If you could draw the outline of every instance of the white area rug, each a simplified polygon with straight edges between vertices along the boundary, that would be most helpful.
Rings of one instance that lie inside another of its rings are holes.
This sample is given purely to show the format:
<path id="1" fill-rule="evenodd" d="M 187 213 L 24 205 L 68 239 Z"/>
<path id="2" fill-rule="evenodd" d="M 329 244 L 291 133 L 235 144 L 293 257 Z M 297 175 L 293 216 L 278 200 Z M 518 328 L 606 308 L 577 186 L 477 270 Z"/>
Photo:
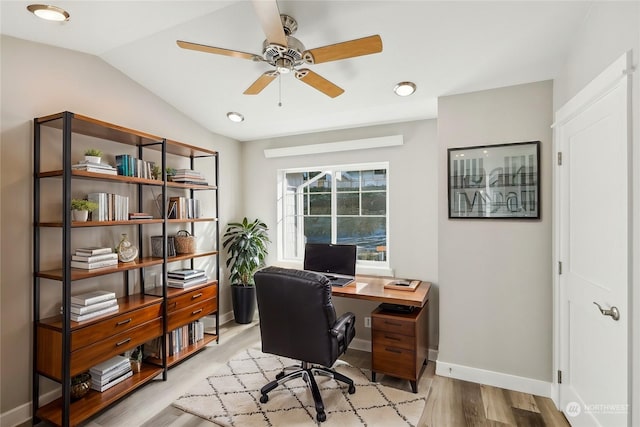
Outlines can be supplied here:
<path id="1" fill-rule="evenodd" d="M 196 384 L 194 389 L 180 397 L 172 404 L 180 409 L 223 426 L 243 427 L 250 426 L 316 426 L 316 412 L 311 393 L 303 379 L 298 378 L 278 387 L 269 393 L 269 401 L 264 404 L 260 403 L 260 389 L 285 367 L 297 364 L 292 360 L 263 353 L 258 349 L 253 348 L 244 351 L 232 358 L 223 368 Z M 327 377 L 315 376 L 324 402 L 327 419 L 320 425 L 345 427 L 358 426 L 416 426 L 424 410 L 426 397 L 371 382 L 369 372 L 365 372 L 342 361 L 337 361 L 333 368 L 354 380 L 357 392 L 351 395 L 347 393 L 348 386 Z"/>

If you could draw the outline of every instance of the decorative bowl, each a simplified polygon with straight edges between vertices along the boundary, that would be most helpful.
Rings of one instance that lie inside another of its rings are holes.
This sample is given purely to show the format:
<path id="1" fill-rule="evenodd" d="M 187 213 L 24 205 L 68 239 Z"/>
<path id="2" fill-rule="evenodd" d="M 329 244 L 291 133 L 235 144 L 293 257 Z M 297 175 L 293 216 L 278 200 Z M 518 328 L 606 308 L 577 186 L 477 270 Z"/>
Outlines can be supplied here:
<path id="1" fill-rule="evenodd" d="M 86 395 L 90 388 L 91 382 L 91 375 L 87 372 L 72 377 L 71 382 L 70 396 L 72 400 L 77 400 L 81 398 Z"/>

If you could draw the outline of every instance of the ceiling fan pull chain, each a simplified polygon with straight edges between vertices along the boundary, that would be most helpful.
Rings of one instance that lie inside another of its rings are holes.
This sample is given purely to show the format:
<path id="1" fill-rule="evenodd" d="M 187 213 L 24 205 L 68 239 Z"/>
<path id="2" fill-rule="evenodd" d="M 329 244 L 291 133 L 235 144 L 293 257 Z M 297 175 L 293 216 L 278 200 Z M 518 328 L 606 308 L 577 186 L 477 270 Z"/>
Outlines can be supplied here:
<path id="1" fill-rule="evenodd" d="M 281 107 L 282 105 L 281 99 L 282 85 L 282 79 L 281 74 L 278 74 L 279 86 L 279 99 L 278 106 Z"/>

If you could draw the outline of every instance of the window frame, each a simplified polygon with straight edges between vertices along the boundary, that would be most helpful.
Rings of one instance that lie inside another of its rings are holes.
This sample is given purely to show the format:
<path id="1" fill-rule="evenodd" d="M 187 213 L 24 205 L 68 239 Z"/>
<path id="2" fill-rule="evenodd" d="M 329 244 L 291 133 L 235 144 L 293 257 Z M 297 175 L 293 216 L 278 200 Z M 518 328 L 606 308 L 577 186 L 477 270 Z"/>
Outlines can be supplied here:
<path id="1" fill-rule="evenodd" d="M 337 238 L 337 221 L 339 217 L 337 210 L 337 196 L 340 192 L 335 184 L 337 172 L 377 170 L 382 169 L 386 170 L 385 208 L 386 256 L 384 261 L 357 260 L 356 267 L 358 274 L 381 274 L 388 275 L 392 273 L 390 266 L 391 258 L 390 211 L 390 167 L 389 162 L 368 162 L 364 163 L 338 164 L 320 166 L 313 166 L 278 169 L 277 196 L 277 257 L 279 263 L 290 264 L 295 266 L 302 265 L 303 260 L 302 256 L 297 258 L 285 258 L 285 207 L 287 191 L 285 176 L 289 173 L 294 173 L 320 171 L 331 174 L 332 183 L 331 188 L 331 201 L 332 243 Z M 304 230 L 300 227 L 296 232 L 300 233 L 298 241 L 302 243 L 304 236 Z M 362 187 L 358 191 L 362 197 Z"/>

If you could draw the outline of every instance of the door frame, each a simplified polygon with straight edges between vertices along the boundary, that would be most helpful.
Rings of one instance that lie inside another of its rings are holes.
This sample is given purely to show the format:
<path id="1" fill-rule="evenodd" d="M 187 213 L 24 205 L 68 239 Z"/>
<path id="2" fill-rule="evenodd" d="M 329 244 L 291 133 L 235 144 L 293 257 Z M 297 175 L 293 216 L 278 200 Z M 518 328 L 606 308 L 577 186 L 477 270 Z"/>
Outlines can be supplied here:
<path id="1" fill-rule="evenodd" d="M 637 130 L 638 124 L 632 107 L 638 104 L 634 101 L 632 79 L 633 69 L 632 52 L 628 50 L 565 104 L 556 111 L 553 126 L 553 160 L 554 164 L 552 176 L 553 199 L 554 203 L 552 223 L 553 295 L 553 349 L 551 397 L 558 409 L 564 412 L 565 408 L 560 407 L 560 387 L 557 374 L 561 367 L 563 358 L 561 341 L 562 337 L 562 314 L 561 305 L 563 290 L 560 286 L 559 256 L 560 242 L 560 193 L 561 185 L 558 162 L 559 142 L 562 136 L 560 126 L 573 118 L 604 96 L 622 79 L 628 79 L 628 135 L 629 155 L 628 164 L 629 206 L 628 225 L 631 235 L 629 243 L 628 308 L 628 373 L 630 377 L 628 389 L 628 400 L 630 405 L 639 394 L 637 380 L 640 373 L 640 361 L 634 362 L 634 354 L 639 354 L 637 348 L 640 344 L 634 337 L 639 337 L 640 327 L 634 330 L 632 322 L 637 322 L 640 317 L 640 287 L 636 286 L 639 291 L 633 292 L 634 284 L 640 282 L 640 272 L 632 266 L 639 261 L 640 241 L 639 234 L 640 220 L 634 221 L 634 217 L 640 212 L 639 201 L 640 185 L 632 185 L 640 173 L 634 166 L 640 166 L 640 147 L 634 151 L 634 141 L 638 140 Z M 630 406 L 628 420 L 629 426 L 638 420 L 638 407 Z"/>

